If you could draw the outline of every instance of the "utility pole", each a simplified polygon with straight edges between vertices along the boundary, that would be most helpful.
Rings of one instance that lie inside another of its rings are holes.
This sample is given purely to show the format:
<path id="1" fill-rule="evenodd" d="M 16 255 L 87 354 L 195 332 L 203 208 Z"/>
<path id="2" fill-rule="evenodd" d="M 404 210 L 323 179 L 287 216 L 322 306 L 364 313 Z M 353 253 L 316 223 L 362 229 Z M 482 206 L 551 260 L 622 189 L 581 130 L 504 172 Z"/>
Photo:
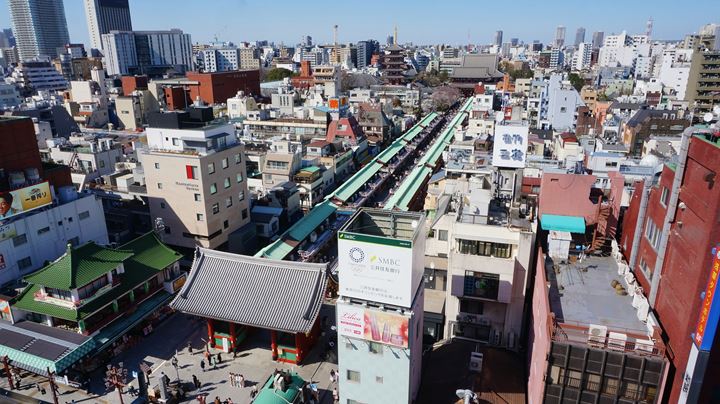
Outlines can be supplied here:
<path id="1" fill-rule="evenodd" d="M 59 404 L 58 394 L 58 389 L 55 383 L 54 378 L 54 372 L 51 372 L 49 367 L 47 367 L 47 370 L 49 382 L 54 404 Z"/>

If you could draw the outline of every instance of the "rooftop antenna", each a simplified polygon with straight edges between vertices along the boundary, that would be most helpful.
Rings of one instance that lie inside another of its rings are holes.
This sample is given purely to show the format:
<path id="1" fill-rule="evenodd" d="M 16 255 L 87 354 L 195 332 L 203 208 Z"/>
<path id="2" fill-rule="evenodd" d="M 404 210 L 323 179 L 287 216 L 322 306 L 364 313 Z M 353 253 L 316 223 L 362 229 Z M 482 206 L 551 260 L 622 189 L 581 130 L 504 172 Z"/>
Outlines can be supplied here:
<path id="1" fill-rule="evenodd" d="M 334 62 L 337 64 L 341 63 L 340 62 L 339 50 L 337 37 L 338 35 L 338 29 L 339 27 L 336 23 L 333 27 L 333 38 L 334 46 L 333 44 L 334 56 Z"/>
<path id="2" fill-rule="evenodd" d="M 393 43 L 396 45 L 398 45 L 398 30 L 397 25 L 395 25 L 394 30 L 394 34 Z"/>

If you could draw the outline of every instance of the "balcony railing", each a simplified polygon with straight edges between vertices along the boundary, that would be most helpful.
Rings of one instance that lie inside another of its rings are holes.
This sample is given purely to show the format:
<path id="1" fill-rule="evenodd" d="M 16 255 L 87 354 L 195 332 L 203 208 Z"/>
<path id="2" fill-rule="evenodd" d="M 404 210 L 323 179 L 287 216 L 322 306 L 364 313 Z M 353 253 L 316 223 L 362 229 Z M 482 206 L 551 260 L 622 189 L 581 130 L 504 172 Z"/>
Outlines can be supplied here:
<path id="1" fill-rule="evenodd" d="M 665 351 L 665 347 L 661 340 L 651 338 L 637 330 L 632 330 L 620 328 L 608 329 L 607 335 L 597 335 L 591 334 L 589 325 L 575 322 L 566 322 L 562 323 L 558 323 L 553 331 L 552 340 L 557 342 L 588 346 L 594 348 L 633 354 L 644 356 L 655 356 L 664 357 Z"/>

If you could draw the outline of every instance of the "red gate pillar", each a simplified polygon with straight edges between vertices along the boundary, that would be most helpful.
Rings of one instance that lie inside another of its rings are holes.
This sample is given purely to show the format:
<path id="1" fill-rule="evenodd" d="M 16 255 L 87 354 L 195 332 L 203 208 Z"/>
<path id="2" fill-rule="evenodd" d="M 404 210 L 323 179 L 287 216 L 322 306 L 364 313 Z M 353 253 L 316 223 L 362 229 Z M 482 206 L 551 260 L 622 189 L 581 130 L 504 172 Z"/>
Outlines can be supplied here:
<path id="1" fill-rule="evenodd" d="M 230 338 L 231 344 L 230 348 L 233 352 L 237 350 L 236 343 L 236 327 L 235 323 L 230 322 Z"/>
<path id="2" fill-rule="evenodd" d="M 207 319 L 208 337 L 208 343 L 209 345 L 207 349 L 209 349 L 209 347 L 214 347 L 215 345 L 214 331 L 213 320 L 211 319 Z"/>
<path id="3" fill-rule="evenodd" d="M 272 358 L 273 360 L 277 360 L 279 355 L 278 354 L 277 337 L 277 333 L 275 330 L 271 330 L 271 342 Z"/>

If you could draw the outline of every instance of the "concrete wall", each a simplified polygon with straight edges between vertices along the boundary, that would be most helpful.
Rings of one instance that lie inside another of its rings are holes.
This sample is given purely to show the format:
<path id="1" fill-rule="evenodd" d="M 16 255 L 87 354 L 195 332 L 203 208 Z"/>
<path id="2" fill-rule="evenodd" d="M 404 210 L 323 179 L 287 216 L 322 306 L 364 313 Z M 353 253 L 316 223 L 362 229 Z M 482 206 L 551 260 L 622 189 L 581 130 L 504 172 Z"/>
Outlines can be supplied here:
<path id="1" fill-rule="evenodd" d="M 547 355 L 550 349 L 553 318 L 549 304 L 547 280 L 545 273 L 545 256 L 541 247 L 538 251 L 535 280 L 533 287 L 531 321 L 528 338 L 528 384 L 527 388 L 528 394 L 528 403 L 542 403 L 545 383 L 544 378 L 547 368 Z"/>

